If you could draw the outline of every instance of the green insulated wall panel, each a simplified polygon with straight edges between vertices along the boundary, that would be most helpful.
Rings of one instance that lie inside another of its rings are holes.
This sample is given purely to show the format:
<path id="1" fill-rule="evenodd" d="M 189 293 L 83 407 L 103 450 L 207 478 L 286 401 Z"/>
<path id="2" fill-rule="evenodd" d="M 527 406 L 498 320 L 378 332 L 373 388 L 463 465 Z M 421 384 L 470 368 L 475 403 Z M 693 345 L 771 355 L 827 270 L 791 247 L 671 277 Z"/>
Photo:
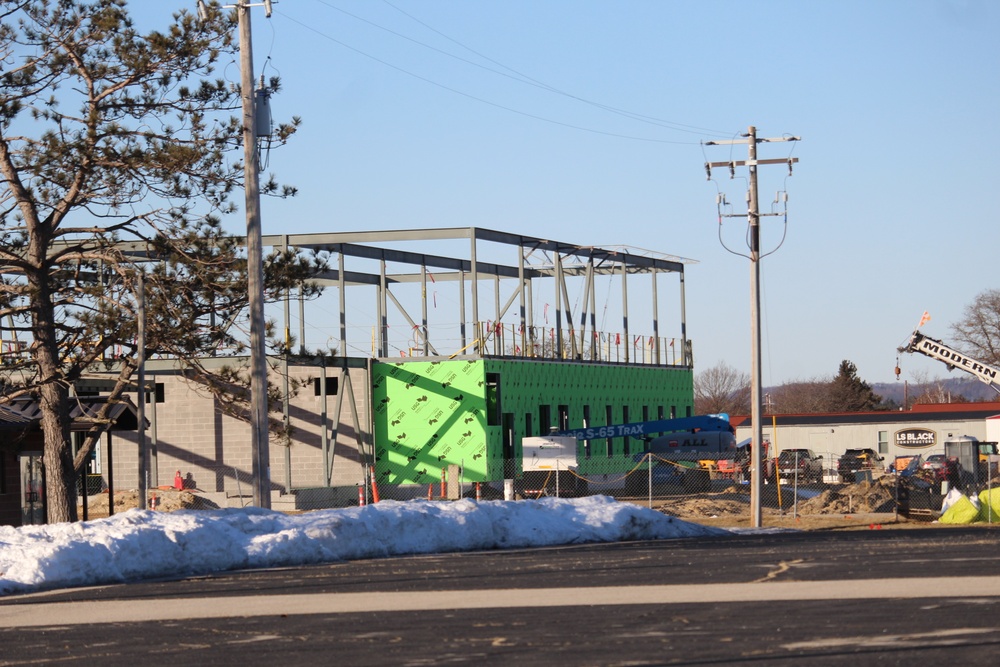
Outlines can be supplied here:
<path id="1" fill-rule="evenodd" d="M 626 423 L 648 420 L 690 415 L 693 408 L 693 374 L 690 369 L 647 366 L 487 359 L 486 372 L 500 374 L 502 389 L 502 412 L 512 414 L 515 431 L 516 460 L 520 463 L 520 439 L 525 436 L 546 435 L 551 426 L 562 428 L 560 413 L 564 410 L 566 428 L 581 428 L 589 412 L 589 426 Z M 633 464 L 631 455 L 642 450 L 644 444 L 633 439 L 615 438 L 610 444 L 604 439 L 578 443 L 577 460 L 580 474 L 604 474 L 628 470 Z M 541 423 L 547 413 L 549 423 Z M 529 419 L 531 433 L 525 431 Z"/>
<path id="2" fill-rule="evenodd" d="M 376 475 L 379 482 L 429 484 L 440 480 L 441 470 L 452 464 L 464 466 L 466 481 L 497 481 L 520 474 L 521 438 L 547 434 L 551 427 L 580 428 L 589 416 L 588 426 L 615 424 L 691 415 L 693 403 L 693 377 L 691 369 L 681 368 L 506 359 L 473 359 L 374 363 L 372 372 Z M 617 438 L 579 443 L 577 457 L 580 474 L 605 474 L 625 471 L 632 466 L 632 455 L 644 449 L 640 440 Z M 513 462 L 505 475 L 505 451 Z"/>
<path id="3" fill-rule="evenodd" d="M 486 481 L 488 468 L 485 405 L 485 377 L 483 360 L 462 360 L 435 362 L 375 363 L 372 369 L 374 429 L 377 481 L 392 484 L 428 484 L 440 481 L 441 471 L 450 464 L 465 465 L 465 481 Z"/>

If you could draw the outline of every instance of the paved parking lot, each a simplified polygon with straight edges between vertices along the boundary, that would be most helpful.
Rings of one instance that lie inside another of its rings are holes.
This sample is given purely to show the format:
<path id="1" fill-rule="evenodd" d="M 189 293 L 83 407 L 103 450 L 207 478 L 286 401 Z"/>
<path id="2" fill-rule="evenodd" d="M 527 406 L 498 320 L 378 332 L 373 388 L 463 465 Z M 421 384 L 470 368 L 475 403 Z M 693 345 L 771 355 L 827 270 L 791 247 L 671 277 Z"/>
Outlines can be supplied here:
<path id="1" fill-rule="evenodd" d="M 71 660 L 112 665 L 197 663 L 235 665 L 287 662 L 298 664 L 411 665 L 515 662 L 528 665 L 793 664 L 937 664 L 956 659 L 967 665 L 994 664 L 999 643 L 995 619 L 1000 608 L 1000 532 L 989 527 L 939 528 L 914 531 L 812 532 L 736 535 L 727 538 L 596 545 L 384 559 L 268 571 L 235 572 L 187 580 L 143 583 L 0 598 L 1 665 Z"/>

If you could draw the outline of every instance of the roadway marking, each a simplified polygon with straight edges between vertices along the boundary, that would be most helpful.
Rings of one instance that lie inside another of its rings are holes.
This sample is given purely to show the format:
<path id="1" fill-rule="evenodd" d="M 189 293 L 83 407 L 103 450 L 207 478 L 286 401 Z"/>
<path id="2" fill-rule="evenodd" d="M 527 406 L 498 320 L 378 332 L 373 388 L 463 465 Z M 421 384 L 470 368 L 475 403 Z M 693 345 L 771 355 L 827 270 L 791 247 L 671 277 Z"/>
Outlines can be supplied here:
<path id="1" fill-rule="evenodd" d="M 386 592 L 273 595 L 263 596 L 61 602 L 46 603 L 38 597 L 30 597 L 20 604 L 0 605 L 0 628 L 63 626 L 97 623 L 125 623 L 154 621 L 375 612 L 390 612 L 612 605 L 663 605 L 711 603 L 881 599 L 1000 598 L 1000 576 L 948 577 L 782 582 L 773 581 L 746 583 L 520 589 L 484 589 L 417 592 Z M 928 590 L 945 591 L 940 595 L 927 595 Z"/>
<path id="2" fill-rule="evenodd" d="M 845 647 L 858 648 L 894 648 L 924 646 L 951 646 L 963 644 L 975 639 L 974 635 L 995 634 L 996 628 L 960 628 L 918 633 L 886 635 L 823 638 L 807 641 L 785 644 L 781 647 L 791 651 L 841 648 Z"/>

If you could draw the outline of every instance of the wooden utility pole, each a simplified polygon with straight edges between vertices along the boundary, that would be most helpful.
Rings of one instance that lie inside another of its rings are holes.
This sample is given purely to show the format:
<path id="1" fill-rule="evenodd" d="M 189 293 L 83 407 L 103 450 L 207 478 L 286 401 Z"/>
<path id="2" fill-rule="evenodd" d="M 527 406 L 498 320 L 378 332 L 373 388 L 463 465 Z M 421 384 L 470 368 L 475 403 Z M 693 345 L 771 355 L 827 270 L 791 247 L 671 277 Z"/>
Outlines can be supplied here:
<path id="1" fill-rule="evenodd" d="M 137 395 L 138 447 L 139 492 L 138 509 L 148 509 L 148 486 L 150 469 L 145 424 L 145 399 L 146 395 L 145 378 L 146 347 L 145 336 L 146 324 L 145 287 L 143 270 L 140 266 L 137 277 L 136 300 L 137 335 L 136 340 L 137 347 L 138 381 Z M 87 468 L 85 466 L 83 476 L 84 481 L 83 494 L 87 496 L 88 490 Z M 113 496 L 109 493 L 109 503 L 114 504 Z"/>
<path id="2" fill-rule="evenodd" d="M 256 146 L 256 131 L 250 3 L 246 0 L 240 0 L 237 6 L 239 24 L 245 175 L 245 199 L 247 226 L 248 291 L 250 314 L 250 343 L 251 443 L 253 495 L 254 506 L 265 508 L 271 508 L 270 490 L 269 439 L 267 395 L 267 369 L 265 351 L 265 326 L 263 296 L 263 255 L 260 204 L 259 171 Z"/>
<path id="3" fill-rule="evenodd" d="M 710 179 L 712 168 L 727 167 L 733 175 L 735 167 L 749 167 L 750 181 L 748 196 L 749 254 L 751 265 L 751 411 L 752 430 L 751 451 L 751 527 L 762 527 L 762 514 L 761 499 L 763 484 L 763 464 L 761 355 L 760 296 L 760 216 L 758 198 L 757 166 L 763 164 L 788 164 L 790 170 L 797 158 L 757 160 L 757 144 L 765 142 L 798 141 L 800 137 L 789 137 L 766 139 L 757 139 L 755 126 L 750 126 L 743 139 L 726 141 L 708 141 L 705 145 L 715 145 L 748 143 L 748 161 L 737 161 L 706 163 L 706 170 Z"/>

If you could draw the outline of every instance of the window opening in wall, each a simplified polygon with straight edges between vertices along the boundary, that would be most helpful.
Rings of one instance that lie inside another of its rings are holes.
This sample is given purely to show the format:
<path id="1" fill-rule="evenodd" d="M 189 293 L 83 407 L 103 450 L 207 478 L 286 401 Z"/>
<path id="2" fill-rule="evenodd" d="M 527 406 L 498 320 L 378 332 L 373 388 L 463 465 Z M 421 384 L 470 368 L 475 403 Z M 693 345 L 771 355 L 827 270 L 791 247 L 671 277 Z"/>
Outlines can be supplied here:
<path id="1" fill-rule="evenodd" d="M 532 419 L 533 421 L 533 413 L 525 413 L 525 432 L 526 436 L 530 436 L 534 435 L 533 426 Z"/>
<path id="2" fill-rule="evenodd" d="M 569 429 L 569 405 L 559 405 L 557 408 L 557 417 L 558 423 L 557 428 L 561 431 Z"/>
<path id="3" fill-rule="evenodd" d="M 500 374 L 496 373 L 486 373 L 486 400 L 487 422 L 487 426 L 496 426 L 500 425 L 500 417 L 502 409 L 501 391 L 500 384 Z"/>
<path id="4" fill-rule="evenodd" d="M 505 479 L 513 479 L 516 469 L 514 448 L 514 417 L 513 413 L 502 413 L 502 452 L 504 464 L 504 471 Z"/>
<path id="5" fill-rule="evenodd" d="M 613 416 L 613 406 L 607 404 L 606 409 L 606 425 L 614 425 Z M 611 458 L 613 454 L 613 438 L 606 438 L 606 454 L 608 458 Z"/>
<path id="6" fill-rule="evenodd" d="M 685 407 L 685 416 L 687 417 L 691 417 L 692 415 L 692 406 L 689 405 Z"/>
<path id="7" fill-rule="evenodd" d="M 334 396 L 338 393 L 338 377 L 325 377 L 325 395 L 329 397 Z M 313 378 L 314 390 L 314 396 L 318 397 L 324 394 L 322 385 L 321 384 L 321 378 Z"/>
<path id="8" fill-rule="evenodd" d="M 657 419 L 660 420 L 664 420 L 665 418 L 665 413 L 664 406 L 660 405 L 661 406 L 657 406 Z"/>
<path id="9" fill-rule="evenodd" d="M 630 437 L 627 435 L 623 435 L 623 451 L 625 456 L 630 456 Z M 622 409 L 622 424 L 629 424 L 629 408 L 626 404 Z"/>
<path id="10" fill-rule="evenodd" d="M 677 413 L 676 406 L 671 405 L 673 406 L 670 406 L 669 417 L 670 419 L 674 419 L 677 418 Z"/>
<path id="11" fill-rule="evenodd" d="M 591 423 L 590 405 L 583 405 L 583 427 L 586 428 L 590 427 Z M 591 440 L 588 439 L 583 441 L 584 454 L 585 458 L 591 458 Z"/>
<path id="12" fill-rule="evenodd" d="M 539 434 L 543 436 L 546 435 L 550 432 L 552 424 L 551 419 L 551 406 L 547 404 L 539 405 Z"/>
<path id="13" fill-rule="evenodd" d="M 878 453 L 883 454 L 888 453 L 889 445 L 888 435 L 888 431 L 878 431 Z"/>

